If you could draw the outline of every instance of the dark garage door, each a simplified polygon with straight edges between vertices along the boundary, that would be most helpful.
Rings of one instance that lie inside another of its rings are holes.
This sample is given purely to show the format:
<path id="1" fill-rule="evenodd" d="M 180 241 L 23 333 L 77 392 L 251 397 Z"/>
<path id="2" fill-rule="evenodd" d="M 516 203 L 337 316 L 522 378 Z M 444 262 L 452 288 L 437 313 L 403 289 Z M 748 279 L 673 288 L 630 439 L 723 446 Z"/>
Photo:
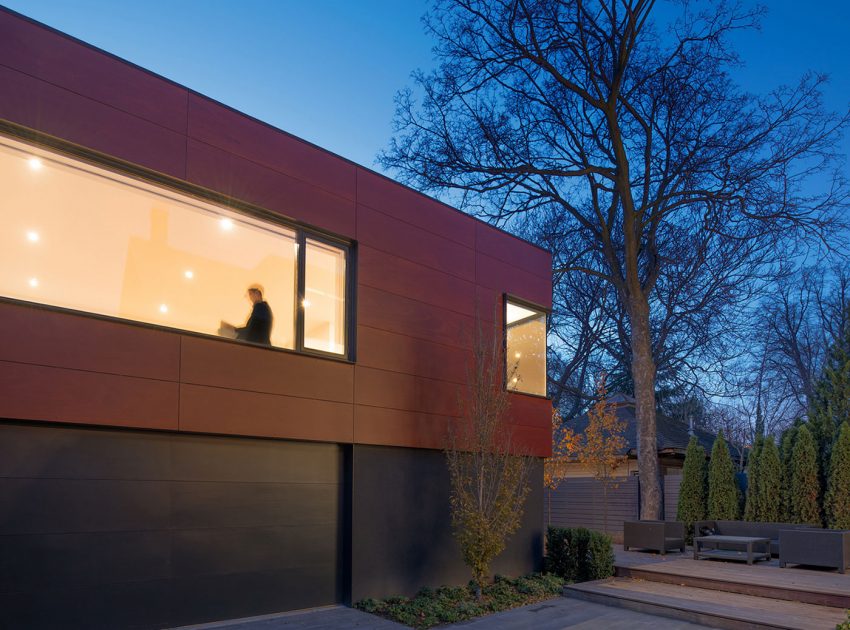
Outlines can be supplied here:
<path id="1" fill-rule="evenodd" d="M 341 560 L 342 450 L 338 445 L 5 423 L 0 423 L 0 627 L 157 627 L 252 615 L 334 603 L 342 598 Z"/>

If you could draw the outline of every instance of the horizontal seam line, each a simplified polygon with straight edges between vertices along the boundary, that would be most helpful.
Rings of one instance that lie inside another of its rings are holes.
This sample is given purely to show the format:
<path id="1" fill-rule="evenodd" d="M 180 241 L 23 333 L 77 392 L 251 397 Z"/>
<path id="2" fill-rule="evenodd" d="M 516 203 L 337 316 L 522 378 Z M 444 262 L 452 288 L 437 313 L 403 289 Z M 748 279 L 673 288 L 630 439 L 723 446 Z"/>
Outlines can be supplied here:
<path id="1" fill-rule="evenodd" d="M 151 124 L 181 136 L 186 136 L 188 131 L 181 131 L 177 129 L 163 125 L 159 122 L 150 119 L 112 104 L 108 103 L 65 86 L 58 84 L 15 67 L 2 63 L 2 67 L 37 81 L 44 84 L 49 85 L 92 102 Z M 187 87 L 182 90 L 188 92 Z"/>
<path id="2" fill-rule="evenodd" d="M 0 358 L 0 363 L 23 365 L 90 374 L 150 381 L 161 383 L 172 384 L 177 386 L 186 385 L 231 391 L 299 399 L 300 400 L 309 400 L 347 405 L 353 404 L 352 401 L 341 401 L 333 399 L 312 397 L 294 394 L 287 394 L 225 386 L 198 382 L 191 380 L 171 380 L 117 373 L 63 366 L 59 366 Z"/>
<path id="3" fill-rule="evenodd" d="M 185 134 L 187 139 L 217 150 L 229 155 L 239 158 L 251 164 L 276 173 L 290 179 L 320 190 L 329 195 L 335 198 L 355 205 L 352 209 L 356 214 L 356 198 L 350 198 L 342 196 L 328 189 L 288 173 L 284 172 L 265 164 L 256 161 L 241 154 L 236 153 L 191 135 L 188 132 Z M 187 165 L 188 163 L 188 150 L 187 152 Z"/>

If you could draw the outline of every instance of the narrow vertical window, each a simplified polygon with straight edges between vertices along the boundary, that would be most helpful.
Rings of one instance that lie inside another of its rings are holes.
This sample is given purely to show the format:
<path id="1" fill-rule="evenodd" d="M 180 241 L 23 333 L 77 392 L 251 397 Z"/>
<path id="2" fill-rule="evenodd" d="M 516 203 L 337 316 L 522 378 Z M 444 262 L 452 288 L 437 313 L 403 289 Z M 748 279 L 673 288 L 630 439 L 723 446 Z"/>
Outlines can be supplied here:
<path id="1" fill-rule="evenodd" d="M 308 238 L 306 244 L 304 295 L 302 302 L 304 327 L 304 348 L 336 354 L 345 354 L 346 320 L 345 314 L 346 260 L 346 250 Z"/>
<path id="2" fill-rule="evenodd" d="M 506 386 L 508 390 L 546 396 L 546 312 L 507 299 L 505 312 L 506 332 Z"/>

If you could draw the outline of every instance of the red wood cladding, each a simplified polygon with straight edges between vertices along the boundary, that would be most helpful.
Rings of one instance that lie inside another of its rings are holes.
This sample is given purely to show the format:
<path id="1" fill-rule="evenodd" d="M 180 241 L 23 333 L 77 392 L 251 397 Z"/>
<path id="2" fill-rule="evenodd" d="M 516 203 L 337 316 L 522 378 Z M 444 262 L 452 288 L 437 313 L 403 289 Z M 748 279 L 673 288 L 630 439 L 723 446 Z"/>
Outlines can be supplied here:
<path id="1" fill-rule="evenodd" d="M 42 26 L 6 14 L 0 15 L 0 57 L 4 66 L 49 84 L 172 130 L 185 134 L 187 119 L 187 90 L 118 59 L 92 48 L 81 42 L 46 31 Z"/>
<path id="2" fill-rule="evenodd" d="M 186 181 L 271 210 L 291 219 L 309 220 L 312 225 L 344 235 L 353 234 L 355 219 L 354 202 L 247 159 L 189 138 L 187 148 Z"/>
<path id="3" fill-rule="evenodd" d="M 156 330 L 86 317 L 69 315 L 36 308 L 0 303 L 0 360 L 4 361 L 169 381 L 177 381 L 179 377 L 180 355 L 180 337 L 175 334 L 164 334 Z"/>
<path id="4" fill-rule="evenodd" d="M 353 365 L 294 353 L 262 351 L 250 346 L 234 343 L 222 343 L 218 340 L 189 337 L 183 337 L 181 344 L 181 357 L 180 366 L 181 382 L 223 388 L 300 397 L 333 402 L 352 403 L 354 395 Z"/>
<path id="5" fill-rule="evenodd" d="M 0 118 L 261 207 L 358 243 L 356 365 L 258 348 L 147 327 L 0 303 L 0 417 L 109 424 L 190 431 L 430 448 L 442 448 L 448 425 L 458 421 L 457 397 L 465 382 L 475 327 L 491 328 L 494 316 L 500 331 L 505 292 L 547 307 L 551 304 L 551 258 L 547 252 L 339 157 L 91 47 L 0 8 Z M 512 394 L 511 422 L 523 447 L 541 456 L 550 454 L 550 402 L 541 398 Z"/>
<path id="6" fill-rule="evenodd" d="M 0 66 L 0 119 L 5 119 L 30 128 L 174 177 L 184 178 L 186 157 L 186 136 L 86 97 L 77 94 L 4 66 Z"/>
<path id="7" fill-rule="evenodd" d="M 0 361 L 0 418 L 78 423 L 172 430 L 177 430 L 178 387 L 177 383 L 102 373 Z"/>
<path id="8" fill-rule="evenodd" d="M 189 93 L 189 135 L 195 139 L 302 181 L 310 185 L 329 191 L 346 199 L 355 200 L 357 177 L 355 165 L 326 152 L 317 150 L 299 139 L 261 123 L 194 93 Z"/>
<path id="9" fill-rule="evenodd" d="M 185 431 L 250 436 L 259 436 L 332 442 L 351 443 L 353 438 L 352 405 L 313 399 L 184 384 L 180 388 L 180 430 Z"/>

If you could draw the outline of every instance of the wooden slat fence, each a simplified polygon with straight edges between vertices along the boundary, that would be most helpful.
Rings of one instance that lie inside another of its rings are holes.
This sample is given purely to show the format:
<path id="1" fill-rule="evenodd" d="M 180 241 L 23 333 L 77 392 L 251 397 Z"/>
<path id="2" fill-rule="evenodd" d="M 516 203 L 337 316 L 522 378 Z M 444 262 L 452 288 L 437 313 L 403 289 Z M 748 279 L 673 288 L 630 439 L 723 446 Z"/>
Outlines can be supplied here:
<path id="1" fill-rule="evenodd" d="M 665 475 L 663 480 L 664 502 L 664 516 L 665 520 L 672 521 L 676 519 L 680 487 L 683 476 L 679 475 Z"/>
<path id="2" fill-rule="evenodd" d="M 562 527 L 583 527 L 603 531 L 605 516 L 605 497 L 602 483 L 593 478 L 568 478 L 554 491 L 546 490 L 544 506 L 544 524 Z M 616 542 L 622 541 L 623 521 L 638 519 L 638 477 L 632 476 L 622 478 L 617 488 L 609 487 L 607 497 L 607 533 L 611 534 Z"/>

